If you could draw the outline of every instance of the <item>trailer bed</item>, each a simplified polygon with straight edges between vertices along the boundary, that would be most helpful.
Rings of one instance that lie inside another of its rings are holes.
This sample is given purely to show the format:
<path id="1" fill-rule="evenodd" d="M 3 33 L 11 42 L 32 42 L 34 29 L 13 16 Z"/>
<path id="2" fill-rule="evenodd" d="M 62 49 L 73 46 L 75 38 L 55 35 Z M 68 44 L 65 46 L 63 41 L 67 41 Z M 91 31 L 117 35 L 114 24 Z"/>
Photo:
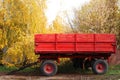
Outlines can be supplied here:
<path id="1" fill-rule="evenodd" d="M 38 54 L 55 53 L 59 54 L 63 53 L 65 54 L 74 53 L 115 53 L 116 49 L 116 39 L 114 34 L 36 34 L 35 37 L 35 53 Z"/>

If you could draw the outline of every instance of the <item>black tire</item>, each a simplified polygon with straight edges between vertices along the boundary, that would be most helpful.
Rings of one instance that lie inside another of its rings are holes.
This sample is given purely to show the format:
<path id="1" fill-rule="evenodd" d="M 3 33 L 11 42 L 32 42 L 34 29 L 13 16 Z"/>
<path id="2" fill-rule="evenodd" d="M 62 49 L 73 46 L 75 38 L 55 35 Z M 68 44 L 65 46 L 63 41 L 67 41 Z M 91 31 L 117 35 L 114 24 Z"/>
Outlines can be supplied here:
<path id="1" fill-rule="evenodd" d="M 92 64 L 92 69 L 95 74 L 105 74 L 108 70 L 108 63 L 104 60 L 99 59 L 99 60 L 94 61 L 93 66 Z"/>
<path id="2" fill-rule="evenodd" d="M 40 67 L 40 72 L 41 70 L 42 75 L 48 76 L 52 76 L 56 74 L 58 69 L 56 63 L 54 61 L 50 60 L 47 60 L 43 62 Z"/>

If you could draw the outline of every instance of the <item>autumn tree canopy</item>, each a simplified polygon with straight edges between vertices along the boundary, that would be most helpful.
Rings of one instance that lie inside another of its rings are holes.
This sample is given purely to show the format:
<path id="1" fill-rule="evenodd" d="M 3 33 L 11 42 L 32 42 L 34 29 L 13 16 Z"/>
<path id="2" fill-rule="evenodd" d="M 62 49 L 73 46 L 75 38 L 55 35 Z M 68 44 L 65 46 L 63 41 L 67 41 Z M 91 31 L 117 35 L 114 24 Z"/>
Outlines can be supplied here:
<path id="1" fill-rule="evenodd" d="M 46 1 L 47 0 L 1 0 L 0 3 L 0 63 L 10 66 L 20 66 L 33 62 L 37 60 L 37 56 L 35 56 L 34 51 L 34 34 L 41 33 L 73 33 L 72 29 L 76 29 L 77 33 L 113 33 L 117 35 L 118 44 L 120 44 L 120 11 L 117 4 L 118 2 L 118 0 L 91 0 L 90 3 L 84 5 L 82 8 L 75 10 L 75 17 L 73 22 L 74 24 L 74 26 L 70 27 L 72 25 L 68 23 L 69 24 L 64 23 L 66 22 L 61 16 L 57 15 L 55 19 L 51 24 L 52 25 L 47 25 L 47 19 L 45 15 L 45 9 L 47 8 Z M 68 21 L 69 23 L 69 18 Z"/>
<path id="2" fill-rule="evenodd" d="M 47 19 L 45 15 L 45 9 L 47 8 L 46 4 L 46 0 L 4 0 L 0 2 L 0 8 L 1 6 L 0 13 L 0 56 L 1 54 L 0 59 L 1 63 L 10 66 L 21 66 L 26 64 L 29 63 L 33 62 L 37 60 L 37 56 L 35 56 L 34 51 L 34 34 L 41 33 L 63 33 L 65 30 L 65 25 L 64 25 L 61 17 L 59 16 L 57 16 L 55 20 L 54 20 L 52 24 L 47 27 Z"/>
<path id="3" fill-rule="evenodd" d="M 34 48 L 34 42 L 33 44 L 34 38 L 34 34 L 37 33 L 45 33 L 44 31 L 46 24 L 46 18 L 44 12 L 45 7 L 46 9 L 45 0 L 39 0 L 39 2 L 39 3 L 37 2 L 38 0 L 34 1 L 34 0 L 4 0 L 0 2 L 1 7 L 0 14 L 0 46 L 0 50 L 6 48 L 6 51 L 1 53 L 3 56 L 2 62 L 3 64 L 12 65 L 17 64 L 15 65 L 21 64 L 25 61 L 29 63 L 30 62 L 35 61 L 35 59 L 37 59 L 34 53 L 33 46 Z"/>
<path id="4" fill-rule="evenodd" d="M 120 35 L 119 34 L 120 30 L 119 32 L 120 29 L 119 24 L 120 18 L 118 10 L 118 4 L 117 6 L 118 0 L 91 0 L 90 3 L 87 4 L 82 7 L 81 9 L 75 10 L 75 15 L 74 24 L 76 28 L 77 26 L 78 31 L 81 33 L 112 33 L 117 35 L 117 37 L 118 39 Z"/>

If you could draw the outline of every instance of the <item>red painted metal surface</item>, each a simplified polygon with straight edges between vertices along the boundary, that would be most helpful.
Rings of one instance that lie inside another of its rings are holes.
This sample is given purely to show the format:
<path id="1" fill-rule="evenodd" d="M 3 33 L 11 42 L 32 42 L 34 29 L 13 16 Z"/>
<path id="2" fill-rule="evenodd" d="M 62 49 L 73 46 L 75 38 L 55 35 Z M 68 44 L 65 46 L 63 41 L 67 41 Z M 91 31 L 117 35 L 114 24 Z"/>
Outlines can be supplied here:
<path id="1" fill-rule="evenodd" d="M 63 54 L 67 53 L 65 54 L 74 53 L 115 53 L 116 49 L 116 40 L 115 35 L 111 34 L 36 34 L 35 37 L 35 53 L 38 54 L 54 53 L 58 54 L 65 53 Z"/>
<path id="2" fill-rule="evenodd" d="M 105 66 L 102 64 L 100 63 L 96 65 L 96 70 L 100 73 L 101 73 L 105 70 Z"/>
<path id="3" fill-rule="evenodd" d="M 50 64 L 46 64 L 44 67 L 44 69 L 45 73 L 49 74 L 53 72 L 54 71 L 54 67 Z"/>

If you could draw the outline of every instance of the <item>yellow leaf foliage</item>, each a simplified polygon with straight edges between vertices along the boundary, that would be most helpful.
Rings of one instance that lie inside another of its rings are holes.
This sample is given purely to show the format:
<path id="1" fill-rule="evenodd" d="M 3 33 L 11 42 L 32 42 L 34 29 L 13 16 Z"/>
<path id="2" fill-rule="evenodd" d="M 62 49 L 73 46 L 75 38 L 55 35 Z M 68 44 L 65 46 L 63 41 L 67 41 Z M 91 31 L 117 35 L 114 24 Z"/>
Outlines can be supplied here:
<path id="1" fill-rule="evenodd" d="M 65 33 L 67 28 L 64 23 L 63 19 L 59 16 L 57 16 L 55 20 L 53 22 L 49 27 L 50 28 L 46 28 L 47 18 L 46 20 L 45 14 L 44 12 L 47 7 L 46 6 L 46 0 L 4 0 L 0 2 L 0 8 L 1 6 L 0 13 L 0 50 L 7 46 L 7 50 L 6 53 L 2 53 L 2 64 L 9 66 L 20 66 L 37 61 L 37 57 L 34 52 L 34 34 L 39 33 Z M 63 60 L 69 60 L 67 59 L 60 59 Z"/>
<path id="2" fill-rule="evenodd" d="M 66 27 L 67 28 L 64 21 L 60 16 L 56 16 L 55 20 L 53 22 L 49 27 L 50 28 L 46 29 L 46 32 L 49 33 L 63 33 L 67 32 L 66 29 L 67 31 Z"/>
<path id="3" fill-rule="evenodd" d="M 23 63 L 27 64 L 33 62 L 35 62 L 37 60 L 37 56 L 34 53 L 34 34 L 37 33 L 45 33 L 46 19 L 44 12 L 44 10 L 46 7 L 46 0 L 3 0 L 3 2 L 0 2 L 1 7 L 0 12 L 0 50 L 6 46 L 8 47 L 8 49 L 6 53 L 3 53 L 2 63 L 9 66 L 21 66 L 25 64 Z"/>

